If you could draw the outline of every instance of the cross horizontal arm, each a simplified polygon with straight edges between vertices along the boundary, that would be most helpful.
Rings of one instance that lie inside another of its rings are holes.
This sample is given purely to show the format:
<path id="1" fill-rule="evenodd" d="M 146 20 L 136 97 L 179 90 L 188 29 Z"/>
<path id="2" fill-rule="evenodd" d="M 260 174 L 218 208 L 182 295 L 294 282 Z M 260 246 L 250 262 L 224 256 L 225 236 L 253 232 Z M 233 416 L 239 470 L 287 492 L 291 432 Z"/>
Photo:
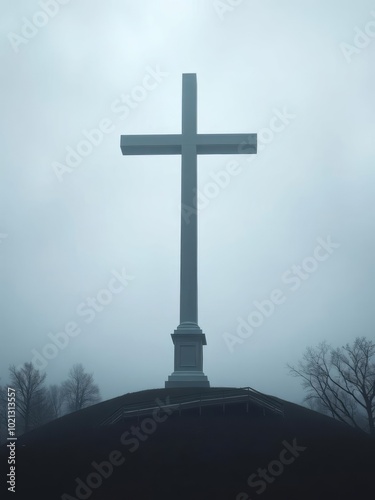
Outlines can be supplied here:
<path id="1" fill-rule="evenodd" d="M 121 136 L 121 148 L 123 155 L 174 155 L 181 154 L 182 150 L 182 143 L 191 143 L 195 145 L 197 154 L 257 154 L 257 134 L 199 134 L 193 137 L 186 138 L 180 134 L 168 134 L 166 135 L 125 135 Z"/>
<path id="2" fill-rule="evenodd" d="M 196 141 L 198 154 L 257 154 L 257 134 L 199 134 Z"/>
<path id="3" fill-rule="evenodd" d="M 125 135 L 121 136 L 121 148 L 123 155 L 174 155 L 181 154 L 182 147 L 181 146 L 182 139 L 180 134 L 176 134 L 174 135 Z"/>

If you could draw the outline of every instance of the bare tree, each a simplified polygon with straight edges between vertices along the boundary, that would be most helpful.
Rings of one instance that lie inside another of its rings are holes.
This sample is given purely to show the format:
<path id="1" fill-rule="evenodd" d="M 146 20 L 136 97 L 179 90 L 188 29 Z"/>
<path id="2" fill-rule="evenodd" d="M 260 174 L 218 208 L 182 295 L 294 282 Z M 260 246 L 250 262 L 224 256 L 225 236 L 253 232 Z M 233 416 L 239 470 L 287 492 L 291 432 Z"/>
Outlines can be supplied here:
<path id="1" fill-rule="evenodd" d="M 26 432 L 32 428 L 42 424 L 48 419 L 46 413 L 46 391 L 44 385 L 46 374 L 41 374 L 39 370 L 35 369 L 32 363 L 24 363 L 23 367 L 18 369 L 13 365 L 9 368 L 11 385 L 16 391 L 16 408 L 19 419 L 21 419 L 23 426 L 23 431 Z"/>
<path id="2" fill-rule="evenodd" d="M 366 430 L 375 436 L 375 343 L 363 337 L 357 337 L 352 345 L 347 344 L 341 348 L 332 349 L 325 341 L 314 348 L 309 347 L 297 367 L 288 365 L 291 375 L 302 378 L 302 385 L 308 391 L 304 400 L 313 408 L 328 414 L 337 419 L 350 424 L 358 428 L 363 428 L 364 417 L 366 422 Z"/>
<path id="3" fill-rule="evenodd" d="M 62 411 L 65 400 L 65 396 L 63 386 L 54 384 L 49 386 L 47 396 L 49 404 L 51 408 L 51 415 L 53 419 L 59 418 L 63 413 Z"/>
<path id="4" fill-rule="evenodd" d="M 1 443 L 5 442 L 6 438 L 7 415 L 7 400 L 5 387 L 4 387 L 0 385 L 0 443 Z"/>
<path id="5" fill-rule="evenodd" d="M 76 411 L 100 401 L 100 395 L 98 386 L 94 382 L 93 375 L 85 372 L 82 364 L 75 364 L 70 371 L 68 379 L 63 384 L 63 392 L 66 399 L 69 411 Z"/>

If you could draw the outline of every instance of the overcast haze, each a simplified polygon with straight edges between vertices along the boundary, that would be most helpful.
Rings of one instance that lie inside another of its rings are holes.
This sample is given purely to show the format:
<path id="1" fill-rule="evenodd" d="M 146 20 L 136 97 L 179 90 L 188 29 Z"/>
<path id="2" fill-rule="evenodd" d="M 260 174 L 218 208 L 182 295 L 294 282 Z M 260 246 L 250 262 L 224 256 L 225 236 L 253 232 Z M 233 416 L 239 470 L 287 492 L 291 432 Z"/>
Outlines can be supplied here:
<path id="1" fill-rule="evenodd" d="M 182 73 L 198 73 L 198 129 L 200 133 L 258 133 L 258 156 L 202 156 L 198 161 L 199 201 L 199 323 L 209 342 L 204 349 L 204 371 L 213 386 L 246 386 L 300 403 L 303 396 L 299 382 L 288 375 L 285 363 L 297 363 L 307 346 L 326 340 L 336 347 L 364 335 L 374 340 L 374 217 L 375 1 L 360 0 L 253 0 L 216 2 L 212 0 L 69 1 L 46 21 L 36 0 L 1 0 L 1 102 L 1 214 L 0 218 L 1 312 L 0 384 L 8 380 L 8 364 L 22 365 L 52 342 L 47 334 L 60 332 L 72 321 L 81 330 L 46 366 L 48 384 L 64 380 L 71 365 L 80 362 L 93 374 L 104 399 L 134 391 L 162 386 L 173 370 L 173 346 L 170 335 L 179 323 L 180 157 L 123 157 L 120 150 L 120 134 L 180 133 Z M 239 317 L 245 319 L 277 288 L 284 299 L 248 338 L 238 338 Z M 87 134 L 101 126 L 103 139 L 94 133 L 92 151 L 79 157 L 77 149 L 87 153 Z M 310 271 L 291 283 L 292 267 L 304 262 Z M 335 243 L 329 251 L 318 250 L 321 260 L 312 260 L 320 239 Z M 99 295 L 109 303 L 96 312 L 86 301 Z M 24 17 L 46 25 L 26 31 Z M 127 287 L 114 277 L 125 272 Z M 230 349 L 228 342 L 235 334 L 240 341 Z M 100 292 L 116 286 L 117 293 Z"/>

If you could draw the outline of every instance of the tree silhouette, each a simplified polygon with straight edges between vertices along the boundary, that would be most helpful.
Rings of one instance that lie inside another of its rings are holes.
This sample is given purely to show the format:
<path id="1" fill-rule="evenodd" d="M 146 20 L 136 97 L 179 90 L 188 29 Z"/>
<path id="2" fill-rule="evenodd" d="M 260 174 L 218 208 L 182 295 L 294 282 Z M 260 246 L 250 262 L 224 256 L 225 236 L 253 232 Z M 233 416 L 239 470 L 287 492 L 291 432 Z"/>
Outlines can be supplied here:
<path id="1" fill-rule="evenodd" d="M 366 430 L 375 436 L 375 343 L 363 337 L 357 337 L 352 345 L 347 344 L 341 348 L 334 349 L 324 341 L 315 348 L 308 347 L 297 367 L 288 365 L 291 375 L 302 378 L 302 385 L 308 391 L 304 400 L 314 409 L 327 413 L 337 419 L 350 424 L 358 428 L 363 428 L 363 421 L 366 420 Z"/>
<path id="2" fill-rule="evenodd" d="M 64 389 L 62 385 L 53 384 L 48 387 L 47 396 L 51 411 L 51 415 L 53 419 L 59 418 L 63 413 L 63 406 L 66 399 L 64 392 Z"/>
<path id="3" fill-rule="evenodd" d="M 69 411 L 76 411 L 100 401 L 100 395 L 98 386 L 94 382 L 93 375 L 85 372 L 82 364 L 75 364 L 70 371 L 68 378 L 63 384 L 63 391 Z"/>
<path id="4" fill-rule="evenodd" d="M 25 363 L 19 370 L 13 365 L 9 367 L 10 375 L 10 384 L 16 391 L 16 410 L 19 418 L 23 425 L 23 431 L 25 432 L 49 419 L 46 410 L 46 391 L 44 383 L 47 374 L 41 374 L 39 370 L 35 369 L 32 363 Z"/>
<path id="5" fill-rule="evenodd" d="M 5 387 L 4 387 L 0 385 L 0 443 L 1 443 L 5 442 L 6 438 L 7 416 L 7 397 Z"/>

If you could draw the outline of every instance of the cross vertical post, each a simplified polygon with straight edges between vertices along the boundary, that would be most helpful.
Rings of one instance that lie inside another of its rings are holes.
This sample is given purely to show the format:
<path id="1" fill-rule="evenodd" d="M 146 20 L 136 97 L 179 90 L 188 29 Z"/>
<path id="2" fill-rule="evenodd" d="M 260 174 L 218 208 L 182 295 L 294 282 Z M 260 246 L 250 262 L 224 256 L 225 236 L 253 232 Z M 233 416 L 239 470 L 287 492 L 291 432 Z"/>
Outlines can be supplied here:
<path id="1" fill-rule="evenodd" d="M 181 210 L 181 251 L 180 274 L 180 325 L 191 323 L 198 327 L 198 304 L 197 265 L 197 156 L 195 143 L 197 131 L 197 83 L 195 74 L 186 74 L 183 79 L 182 96 L 182 140 L 181 185 L 181 207 L 189 207 L 191 211 L 188 218 L 184 216 L 183 210 Z"/>

